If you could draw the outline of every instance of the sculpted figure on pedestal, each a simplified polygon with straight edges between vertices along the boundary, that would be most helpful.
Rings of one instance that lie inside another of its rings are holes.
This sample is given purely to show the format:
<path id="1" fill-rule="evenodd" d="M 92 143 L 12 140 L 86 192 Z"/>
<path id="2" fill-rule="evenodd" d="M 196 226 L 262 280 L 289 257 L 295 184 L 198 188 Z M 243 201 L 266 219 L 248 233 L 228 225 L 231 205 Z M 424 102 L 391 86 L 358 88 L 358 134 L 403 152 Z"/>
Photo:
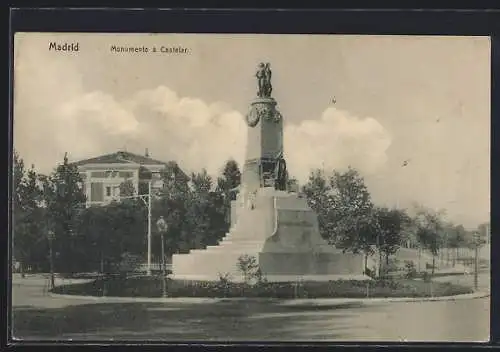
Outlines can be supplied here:
<path id="1" fill-rule="evenodd" d="M 258 65 L 258 69 L 256 73 L 258 88 L 257 96 L 262 98 L 263 97 L 267 97 L 267 98 L 271 97 L 272 89 L 271 79 L 272 73 L 270 67 L 270 63 L 261 63 Z"/>
<path id="2" fill-rule="evenodd" d="M 275 179 L 275 189 L 284 191 L 286 190 L 287 180 L 287 175 L 286 162 L 283 156 L 284 155 L 281 151 L 276 159 L 276 163 L 274 175 Z"/>
<path id="3" fill-rule="evenodd" d="M 266 63 L 264 69 L 265 76 L 264 74 L 265 80 L 265 89 L 264 96 L 267 97 L 271 97 L 272 90 L 272 86 L 271 82 L 272 72 L 270 67 L 270 63 Z"/>

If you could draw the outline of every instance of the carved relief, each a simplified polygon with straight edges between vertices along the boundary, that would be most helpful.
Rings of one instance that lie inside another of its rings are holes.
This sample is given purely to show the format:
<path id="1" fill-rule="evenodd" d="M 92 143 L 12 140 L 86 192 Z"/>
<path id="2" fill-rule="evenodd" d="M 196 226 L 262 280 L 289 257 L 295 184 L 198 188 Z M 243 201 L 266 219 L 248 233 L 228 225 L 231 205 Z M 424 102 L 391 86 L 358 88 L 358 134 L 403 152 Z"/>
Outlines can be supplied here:
<path id="1" fill-rule="evenodd" d="M 266 119 L 264 120 L 275 122 L 277 123 L 281 121 L 282 117 L 281 113 L 272 105 L 268 104 L 254 104 L 246 116 L 246 120 L 249 127 L 254 127 L 258 124 L 261 119 Z"/>
<path id="2" fill-rule="evenodd" d="M 253 108 L 252 107 L 246 116 L 246 120 L 249 127 L 254 127 L 258 124 L 260 120 L 260 116 L 257 110 Z"/>
<path id="3" fill-rule="evenodd" d="M 273 118 L 274 122 L 278 123 L 282 120 L 282 116 L 280 112 L 277 110 L 275 110 L 275 112 L 273 116 Z"/>

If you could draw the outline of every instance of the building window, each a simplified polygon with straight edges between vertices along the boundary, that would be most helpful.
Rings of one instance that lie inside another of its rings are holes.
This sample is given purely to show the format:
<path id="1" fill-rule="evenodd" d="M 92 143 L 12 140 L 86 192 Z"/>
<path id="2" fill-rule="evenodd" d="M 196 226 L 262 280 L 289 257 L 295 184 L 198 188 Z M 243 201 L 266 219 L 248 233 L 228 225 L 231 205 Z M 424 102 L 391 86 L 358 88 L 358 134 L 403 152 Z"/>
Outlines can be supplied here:
<path id="1" fill-rule="evenodd" d="M 103 201 L 103 184 L 101 183 L 97 183 L 93 182 L 92 184 L 91 182 L 91 194 L 90 201 L 94 202 L 95 201 L 100 202 L 98 201 Z"/>
<path id="2" fill-rule="evenodd" d="M 131 178 L 133 177 L 133 173 L 131 172 L 119 172 L 119 177 L 126 179 Z"/>
<path id="3" fill-rule="evenodd" d="M 120 188 L 119 186 L 115 186 L 114 188 L 113 186 L 113 196 L 118 197 L 120 196 Z"/>
<path id="4" fill-rule="evenodd" d="M 163 188 L 164 183 L 163 180 L 156 180 L 152 181 L 152 188 Z"/>
<path id="5" fill-rule="evenodd" d="M 119 172 L 114 170 L 109 170 L 105 172 L 106 179 L 107 178 L 114 178 L 118 176 L 119 174 Z"/>
<path id="6" fill-rule="evenodd" d="M 101 171 L 99 173 L 99 171 L 97 172 L 91 172 L 91 177 L 94 178 L 104 178 L 106 177 L 106 173 Z"/>
<path id="7" fill-rule="evenodd" d="M 111 187 L 106 187 L 106 196 L 109 197 L 111 196 Z"/>

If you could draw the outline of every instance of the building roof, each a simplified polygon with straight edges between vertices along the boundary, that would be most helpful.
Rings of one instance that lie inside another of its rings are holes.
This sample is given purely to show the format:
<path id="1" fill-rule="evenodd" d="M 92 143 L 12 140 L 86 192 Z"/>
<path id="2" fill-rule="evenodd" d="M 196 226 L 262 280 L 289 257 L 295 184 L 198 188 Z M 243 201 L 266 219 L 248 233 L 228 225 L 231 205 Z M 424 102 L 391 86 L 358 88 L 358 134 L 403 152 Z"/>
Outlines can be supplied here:
<path id="1" fill-rule="evenodd" d="M 113 164 L 134 163 L 142 165 L 165 165 L 168 163 L 160 161 L 144 156 L 124 151 L 120 151 L 110 154 L 103 155 L 96 157 L 78 161 L 73 163 L 73 165 L 80 166 L 91 164 Z"/>
<path id="2" fill-rule="evenodd" d="M 139 169 L 141 173 L 146 174 L 150 174 L 151 171 L 142 166 L 145 165 L 163 165 L 167 169 L 174 170 L 175 174 L 186 180 L 190 179 L 179 166 L 175 161 L 162 162 L 148 157 L 124 151 L 119 151 L 111 154 L 107 154 L 92 158 L 82 160 L 72 163 L 73 165 L 78 166 L 82 166 L 90 164 L 117 164 L 132 163 L 141 165 Z"/>

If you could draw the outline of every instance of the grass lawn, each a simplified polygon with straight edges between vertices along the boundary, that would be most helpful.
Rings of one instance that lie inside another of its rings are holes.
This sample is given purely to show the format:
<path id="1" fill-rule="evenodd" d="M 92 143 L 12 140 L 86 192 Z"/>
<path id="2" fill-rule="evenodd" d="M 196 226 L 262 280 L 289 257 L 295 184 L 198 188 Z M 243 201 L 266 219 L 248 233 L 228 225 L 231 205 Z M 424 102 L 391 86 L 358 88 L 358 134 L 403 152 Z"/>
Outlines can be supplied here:
<path id="1" fill-rule="evenodd" d="M 295 298 L 338 298 L 413 297 L 449 296 L 474 292 L 470 288 L 446 282 L 425 282 L 421 280 L 399 279 L 366 281 L 344 280 L 325 282 L 304 282 L 298 284 L 292 282 L 278 283 L 263 283 L 252 286 L 240 283 L 231 283 L 196 281 L 187 281 L 167 279 L 167 296 L 172 297 L 201 297 L 224 298 L 250 297 L 290 299 Z M 90 282 L 59 286 L 54 289 L 52 293 L 74 295 L 129 297 L 162 297 L 162 280 L 159 276 L 144 277 L 96 279 Z"/>

